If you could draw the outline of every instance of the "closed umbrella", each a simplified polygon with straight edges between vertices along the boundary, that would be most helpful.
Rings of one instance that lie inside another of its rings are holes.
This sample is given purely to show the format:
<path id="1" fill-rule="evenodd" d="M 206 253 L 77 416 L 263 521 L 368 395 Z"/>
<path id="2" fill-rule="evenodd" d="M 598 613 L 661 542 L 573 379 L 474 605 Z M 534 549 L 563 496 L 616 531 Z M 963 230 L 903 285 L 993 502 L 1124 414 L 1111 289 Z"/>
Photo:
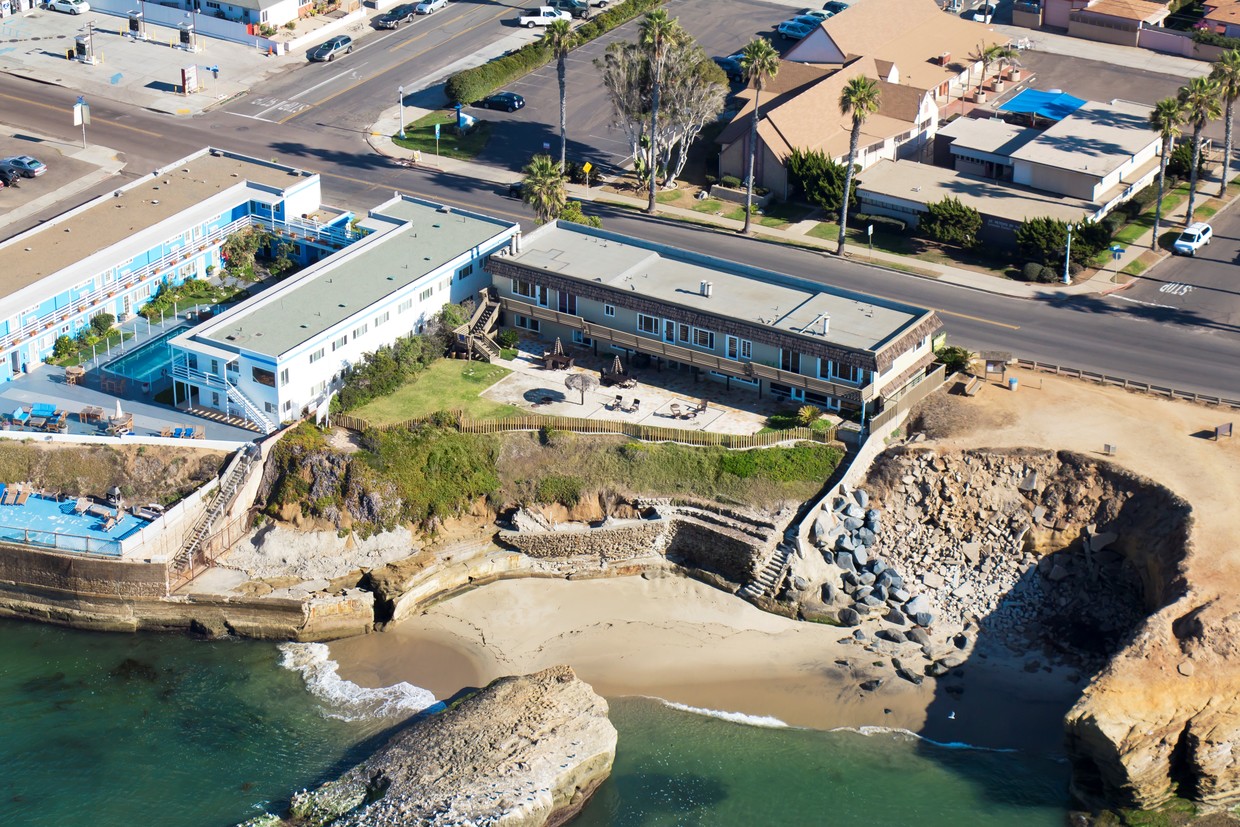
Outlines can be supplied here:
<path id="1" fill-rule="evenodd" d="M 553 354 L 557 356 L 564 356 L 564 350 L 562 342 L 560 337 L 556 337 L 553 348 Z"/>
<path id="2" fill-rule="evenodd" d="M 614 358 L 613 364 L 610 372 L 613 374 L 623 374 L 623 367 L 619 356 L 617 354 Z"/>
<path id="3" fill-rule="evenodd" d="M 121 404 L 119 397 L 116 401 L 115 414 L 115 419 L 120 419 L 123 414 Z"/>

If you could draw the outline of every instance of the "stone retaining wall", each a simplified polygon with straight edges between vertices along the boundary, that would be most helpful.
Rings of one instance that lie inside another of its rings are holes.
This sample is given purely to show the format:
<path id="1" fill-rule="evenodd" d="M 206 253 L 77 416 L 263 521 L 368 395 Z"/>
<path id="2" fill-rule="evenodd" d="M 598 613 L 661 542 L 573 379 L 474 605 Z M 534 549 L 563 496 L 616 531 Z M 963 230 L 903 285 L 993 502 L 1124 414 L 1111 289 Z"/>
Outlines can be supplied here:
<path id="1" fill-rule="evenodd" d="M 669 535 L 677 528 L 673 521 L 660 519 L 640 522 L 622 526 L 580 530 L 535 532 L 527 531 L 500 531 L 499 536 L 502 541 L 526 555 L 539 559 L 586 557 L 596 558 L 603 562 L 623 561 L 664 551 L 668 547 Z"/>

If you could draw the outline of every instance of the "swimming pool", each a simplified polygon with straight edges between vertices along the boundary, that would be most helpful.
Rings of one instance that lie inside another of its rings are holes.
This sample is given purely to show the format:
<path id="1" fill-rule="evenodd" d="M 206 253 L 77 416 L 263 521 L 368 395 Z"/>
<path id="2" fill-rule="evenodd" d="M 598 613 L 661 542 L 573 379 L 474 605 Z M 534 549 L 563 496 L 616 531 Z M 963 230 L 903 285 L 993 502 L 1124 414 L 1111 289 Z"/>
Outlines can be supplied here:
<path id="1" fill-rule="evenodd" d="M 20 544 L 48 547 L 64 551 L 74 551 L 116 555 L 121 554 L 121 541 L 147 525 L 148 521 L 126 513 L 111 530 L 104 531 L 105 519 L 100 516 L 75 513 L 75 500 L 58 501 L 35 494 L 29 497 L 23 505 L 0 505 L 0 539 Z M 109 512 L 115 513 L 115 509 L 108 507 Z"/>
<path id="2" fill-rule="evenodd" d="M 170 339 L 187 329 L 189 325 L 181 325 L 162 333 L 103 366 L 104 370 L 139 382 L 150 383 L 160 378 L 162 370 L 170 365 L 170 355 L 167 343 Z"/>

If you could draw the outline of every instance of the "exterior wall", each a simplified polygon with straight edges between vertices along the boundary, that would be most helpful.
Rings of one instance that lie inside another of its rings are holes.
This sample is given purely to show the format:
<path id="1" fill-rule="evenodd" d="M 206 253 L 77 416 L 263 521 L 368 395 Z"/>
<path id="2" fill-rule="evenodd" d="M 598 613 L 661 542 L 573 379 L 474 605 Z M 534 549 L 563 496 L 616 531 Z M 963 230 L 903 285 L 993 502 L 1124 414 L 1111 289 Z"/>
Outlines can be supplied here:
<path id="1" fill-rule="evenodd" d="M 825 30 L 819 27 L 791 48 L 784 59 L 804 63 L 844 63 L 845 56 L 830 37 Z"/>
<path id="2" fill-rule="evenodd" d="M 1069 16 L 1068 33 L 1071 36 L 1094 41 L 1134 47 L 1138 45 L 1138 36 L 1139 26 L 1135 21 L 1113 18 L 1106 16 L 1092 14 L 1086 11 L 1073 13 Z"/>
<path id="3" fill-rule="evenodd" d="M 1043 25 L 1067 30 L 1069 26 L 1069 16 L 1072 11 L 1084 8 L 1088 5 L 1089 0 L 1044 0 L 1043 7 Z"/>
<path id="4" fill-rule="evenodd" d="M 1013 179 L 1014 183 L 1045 191 L 1057 193 L 1087 200 L 1093 199 L 1101 179 L 1094 176 L 1017 159 L 1013 159 Z"/>

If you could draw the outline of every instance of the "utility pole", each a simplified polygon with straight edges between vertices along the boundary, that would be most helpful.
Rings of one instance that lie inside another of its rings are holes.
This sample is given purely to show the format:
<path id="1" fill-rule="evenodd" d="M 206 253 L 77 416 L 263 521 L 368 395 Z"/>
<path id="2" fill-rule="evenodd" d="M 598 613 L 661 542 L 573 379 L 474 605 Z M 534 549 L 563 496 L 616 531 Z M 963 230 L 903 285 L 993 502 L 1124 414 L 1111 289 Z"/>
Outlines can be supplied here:
<path id="1" fill-rule="evenodd" d="M 1074 228 L 1070 222 L 1067 226 L 1067 235 L 1064 270 L 1062 283 L 1066 285 L 1071 284 L 1070 271 L 1070 256 L 1072 232 Z"/>

